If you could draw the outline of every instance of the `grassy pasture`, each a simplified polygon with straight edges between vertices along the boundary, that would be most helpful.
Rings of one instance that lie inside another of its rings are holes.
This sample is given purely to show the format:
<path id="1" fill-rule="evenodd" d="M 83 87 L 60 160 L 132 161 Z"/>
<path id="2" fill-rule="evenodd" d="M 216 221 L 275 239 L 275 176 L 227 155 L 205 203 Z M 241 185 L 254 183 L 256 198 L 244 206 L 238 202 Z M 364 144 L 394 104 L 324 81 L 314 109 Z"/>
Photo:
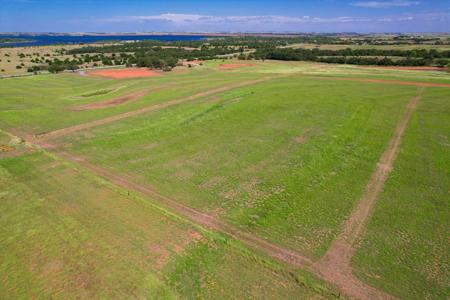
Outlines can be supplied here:
<path id="1" fill-rule="evenodd" d="M 320 45 L 314 44 L 298 43 L 300 44 L 294 44 L 286 46 L 288 48 L 296 48 L 315 49 L 315 48 L 327 50 L 340 50 L 349 48 L 354 49 L 371 49 L 394 50 L 406 50 L 425 49 L 429 50 L 430 49 L 434 49 L 442 51 L 450 50 L 450 46 L 448 45 L 414 44 L 416 45 L 350 45 L 328 44 L 324 44 Z"/>
<path id="2" fill-rule="evenodd" d="M 392 174 L 380 199 L 354 262 L 359 276 L 365 280 L 401 298 L 408 299 L 448 299 L 450 249 L 448 244 L 450 175 L 450 159 L 449 155 L 450 139 L 450 91 L 446 89 L 434 89 L 428 88 L 407 132 Z"/>
<path id="3" fill-rule="evenodd" d="M 216 60 L 180 73 L 172 72 L 160 77 L 120 80 L 64 74 L 5 79 L 0 80 L 0 130 L 36 134 L 95 120 L 236 83 L 282 74 L 289 76 L 223 92 L 62 137 L 55 141 L 61 148 L 130 178 L 184 204 L 216 216 L 246 231 L 318 259 L 325 253 L 360 197 L 408 102 L 416 93 L 416 87 L 332 80 L 331 76 L 371 78 L 446 83 L 450 81 L 447 73 L 406 71 L 296 62 L 254 62 L 255 66 L 223 71 L 218 68 L 222 61 Z M 34 150 L 15 157 L 0 154 L 0 299 L 36 298 L 42 299 L 90 298 L 217 299 L 308 299 L 335 298 L 335 290 L 310 274 L 278 263 L 220 234 L 205 231 L 161 209 L 153 199 L 125 191 L 101 180 L 90 173 L 41 150 Z M 403 299 L 448 299 L 448 178 L 449 88 L 426 88 L 423 100 L 408 129 L 397 162 L 354 260 L 355 273 L 364 281 Z M 75 112 L 74 106 L 100 102 L 154 87 L 158 89 L 138 100 L 113 107 Z M 26 145 L 0 131 L 0 145 L 13 145 L 14 151 L 26 149 Z"/>
<path id="4" fill-rule="evenodd" d="M 301 73 L 306 75 L 310 75 L 340 77 L 348 77 L 381 79 L 411 81 L 440 83 L 450 84 L 450 77 L 447 72 L 435 71 L 424 71 L 398 70 L 372 66 L 364 66 L 333 64 L 302 62 L 274 61 L 267 60 L 263 63 L 259 62 L 254 62 L 257 66 L 252 68 L 254 71 L 264 73 L 290 74 L 295 73 Z M 218 62 L 211 62 L 212 66 Z"/>
<path id="5" fill-rule="evenodd" d="M 73 74 L 45 75 L 22 78 L 18 80 L 11 78 L 2 80 L 2 89 L 0 93 L 0 125 L 4 129 L 13 129 L 36 134 L 86 122 L 170 100 L 181 98 L 230 84 L 263 77 L 259 74 L 222 74 L 217 72 L 213 73 L 206 69 L 202 71 L 194 71 L 184 74 L 169 73 L 164 76 L 142 79 L 118 80 L 93 77 L 84 77 Z M 106 100 L 126 95 L 144 89 L 150 89 L 150 93 L 139 100 L 99 110 L 92 110 L 76 111 L 71 108 L 75 106 Z M 106 94 L 94 95 L 104 89 L 113 91 Z"/>
<path id="6" fill-rule="evenodd" d="M 0 160 L 1 211 L 0 250 L 0 298 L 5 299 L 21 299 L 25 298 L 48 299 L 136 298 L 157 299 L 178 299 L 181 295 L 186 299 L 198 299 L 198 295 L 214 296 L 214 298 L 240 298 L 255 299 L 262 295 L 272 298 L 286 297 L 304 299 L 312 297 L 328 298 L 333 297 L 333 290 L 323 283 L 305 273 L 290 274 L 285 268 L 260 256 L 241 250 L 239 245 L 229 244 L 225 238 L 200 231 L 188 224 L 157 209 L 136 195 L 119 190 L 83 171 L 40 152 L 24 156 Z M 240 272 L 241 268 L 247 270 L 240 277 L 230 281 L 225 276 Z M 207 276 L 203 276 L 201 267 L 206 266 Z M 258 288 L 252 290 L 246 288 L 247 283 Z M 200 289 L 205 284 L 208 288 Z"/>
<path id="7" fill-rule="evenodd" d="M 314 79 L 298 77 L 275 79 L 266 83 L 238 89 L 191 103 L 125 120 L 67 137 L 61 141 L 67 144 L 67 150 L 82 154 L 92 161 L 132 176 L 141 183 L 156 187 L 160 191 L 192 207 L 218 215 L 240 227 L 316 257 L 322 255 L 339 231 L 342 223 L 361 194 L 392 131 L 407 102 L 415 93 L 415 87 L 391 86 L 327 81 L 327 89 L 323 89 L 323 83 Z"/>

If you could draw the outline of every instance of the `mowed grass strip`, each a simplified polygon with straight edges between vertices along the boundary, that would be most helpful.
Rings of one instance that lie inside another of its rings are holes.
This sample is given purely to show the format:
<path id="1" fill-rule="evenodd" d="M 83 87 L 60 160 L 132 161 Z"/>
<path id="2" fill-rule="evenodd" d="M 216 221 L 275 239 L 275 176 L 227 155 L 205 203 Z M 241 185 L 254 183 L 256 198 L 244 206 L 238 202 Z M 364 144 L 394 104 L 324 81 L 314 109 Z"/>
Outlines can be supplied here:
<path id="1" fill-rule="evenodd" d="M 450 146 L 450 105 L 449 101 L 450 93 L 449 89 L 427 88 L 403 140 L 400 152 L 384 191 L 379 200 L 360 248 L 354 259 L 356 274 L 366 281 L 403 299 L 445 299 L 449 297 L 449 276 L 450 248 L 448 242 L 450 192 L 450 158 L 448 154 Z"/>
<path id="2" fill-rule="evenodd" d="M 67 143 L 66 150 L 86 156 L 89 160 L 133 177 L 138 183 L 151 185 L 165 195 L 194 208 L 219 216 L 241 228 L 315 257 L 320 257 L 340 230 L 343 223 L 362 193 L 407 103 L 415 95 L 416 87 L 326 81 L 326 87 L 323 82 L 302 77 L 294 77 L 275 80 L 231 91 L 196 102 L 133 118 L 65 138 L 62 142 Z"/>
<path id="3" fill-rule="evenodd" d="M 269 298 L 309 299 L 314 298 L 333 299 L 337 292 L 308 273 L 292 271 L 268 259 L 247 250 L 238 243 L 221 236 L 202 231 L 152 206 L 137 195 L 116 188 L 85 171 L 40 152 L 14 158 L 0 159 L 0 214 L 0 299 L 22 299 L 26 298 L 47 299 L 141 298 L 150 299 L 196 299 L 210 296 L 216 299 L 244 298 L 255 299 L 263 295 Z"/>

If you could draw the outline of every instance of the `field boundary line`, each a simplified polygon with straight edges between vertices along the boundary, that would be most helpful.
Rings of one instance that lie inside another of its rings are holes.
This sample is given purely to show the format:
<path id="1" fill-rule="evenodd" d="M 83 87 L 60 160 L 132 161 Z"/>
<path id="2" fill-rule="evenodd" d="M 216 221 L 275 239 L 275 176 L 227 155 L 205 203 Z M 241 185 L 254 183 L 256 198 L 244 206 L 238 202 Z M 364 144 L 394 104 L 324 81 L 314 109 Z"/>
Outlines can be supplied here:
<path id="1" fill-rule="evenodd" d="M 44 141 L 68 135 L 80 131 L 96 127 L 118 121 L 127 118 L 162 109 L 183 103 L 230 90 L 260 83 L 274 79 L 285 77 L 287 77 L 286 75 L 282 76 L 271 76 L 233 84 L 227 85 L 179 99 L 171 100 L 161 103 L 155 104 L 131 111 L 115 115 L 101 119 L 88 122 L 64 128 L 41 134 L 36 135 L 35 138 L 39 140 Z"/>
<path id="2" fill-rule="evenodd" d="M 342 231 L 322 258 L 314 264 L 314 267 L 321 276 L 323 278 L 339 287 L 340 290 L 359 299 L 395 299 L 394 297 L 363 282 L 354 275 L 352 267 L 352 259 L 357 249 L 357 243 L 362 237 L 372 212 L 388 178 L 393 168 L 394 163 L 398 155 L 403 137 L 411 119 L 422 97 L 424 87 L 418 87 L 416 95 L 411 99 L 402 115 L 386 148 L 381 156 L 373 173 L 360 200 L 345 223 Z"/>
<path id="3" fill-rule="evenodd" d="M 421 87 L 423 88 L 426 87 L 439 87 L 450 88 L 450 84 L 441 83 L 425 82 L 407 81 L 395 80 L 381 79 L 369 78 L 347 77 L 324 76 L 307 76 L 316 79 L 330 80 L 345 81 L 349 81 L 365 83 L 373 83 L 384 84 L 401 85 Z"/>

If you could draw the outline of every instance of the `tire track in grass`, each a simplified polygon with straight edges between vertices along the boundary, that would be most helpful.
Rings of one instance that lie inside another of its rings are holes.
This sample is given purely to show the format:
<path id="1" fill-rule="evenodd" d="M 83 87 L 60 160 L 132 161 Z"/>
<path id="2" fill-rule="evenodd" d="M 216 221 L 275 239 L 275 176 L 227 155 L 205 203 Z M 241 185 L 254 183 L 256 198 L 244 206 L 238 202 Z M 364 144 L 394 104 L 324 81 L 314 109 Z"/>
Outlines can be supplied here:
<path id="1" fill-rule="evenodd" d="M 80 131 L 89 129 L 114 122 L 127 118 L 132 117 L 172 106 L 204 97 L 234 89 L 260 83 L 277 78 L 286 77 L 286 75 L 282 76 L 274 76 L 237 83 L 224 86 L 179 99 L 169 101 L 144 107 L 140 109 L 127 112 L 97 120 L 76 125 L 41 134 L 36 135 L 36 138 L 41 141 L 44 141 L 61 137 Z"/>
<path id="2" fill-rule="evenodd" d="M 379 160 L 377 166 L 368 183 L 366 189 L 357 205 L 344 225 L 343 230 L 322 259 L 317 262 L 314 267 L 321 276 L 328 281 L 333 283 L 339 287 L 344 293 L 359 299 L 393 299 L 393 297 L 359 280 L 353 273 L 351 261 L 357 249 L 356 244 L 364 233 L 366 225 L 378 198 L 381 193 L 390 174 L 399 151 L 403 136 L 422 96 L 424 88 L 418 85 L 417 94 L 409 103 L 402 117 L 398 123 L 386 149 Z"/>
<path id="3" fill-rule="evenodd" d="M 235 227 L 220 220 L 216 217 L 206 214 L 185 205 L 175 200 L 161 194 L 152 188 L 146 185 L 142 185 L 135 182 L 129 176 L 115 173 L 101 166 L 93 164 L 82 158 L 61 150 L 54 148 L 50 152 L 64 159 L 78 164 L 99 176 L 127 190 L 133 190 L 150 197 L 155 200 L 173 210 L 180 215 L 191 220 L 195 223 L 213 230 L 222 232 L 240 241 L 249 246 L 296 267 L 308 268 L 313 263 L 308 257 L 301 255 L 295 251 L 281 247 L 253 234 L 241 231 Z"/>
<path id="4" fill-rule="evenodd" d="M 421 87 L 439 87 L 450 88 L 450 84 L 442 83 L 425 82 L 405 81 L 398 80 L 376 79 L 367 78 L 347 77 L 343 77 L 323 76 L 314 76 L 314 78 L 319 79 L 328 80 L 345 81 L 349 81 L 367 83 L 391 84 L 396 85 L 401 85 Z"/>

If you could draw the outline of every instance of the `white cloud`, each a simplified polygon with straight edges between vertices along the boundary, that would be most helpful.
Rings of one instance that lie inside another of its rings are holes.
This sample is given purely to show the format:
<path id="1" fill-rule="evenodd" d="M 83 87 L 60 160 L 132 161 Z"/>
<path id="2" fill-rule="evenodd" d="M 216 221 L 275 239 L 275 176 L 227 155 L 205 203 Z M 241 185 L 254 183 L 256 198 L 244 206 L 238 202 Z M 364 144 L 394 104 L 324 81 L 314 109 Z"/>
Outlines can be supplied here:
<path id="1" fill-rule="evenodd" d="M 159 21 L 164 21 L 172 23 L 176 25 L 191 24 L 201 24 L 205 25 L 210 24 L 234 24 L 238 23 L 255 24 L 303 24 L 326 23 L 337 23 L 360 22 L 369 22 L 373 20 L 369 18 L 353 17 L 346 16 L 330 18 L 326 18 L 306 16 L 295 17 L 287 16 L 214 16 L 208 15 L 186 14 L 166 13 L 166 14 L 142 16 L 122 16 L 104 19 L 96 19 L 97 22 L 111 23 L 134 22 Z"/>
<path id="2" fill-rule="evenodd" d="M 80 22 L 87 23 L 91 27 L 106 29 L 115 28 L 120 31 L 191 32 L 318 32 L 385 32 L 398 31 L 400 28 L 405 31 L 410 31 L 413 25 L 434 19 L 443 24 L 448 22 L 448 13 L 432 14 L 417 14 L 405 13 L 394 15 L 386 15 L 369 17 L 351 16 L 320 17 L 316 16 L 284 16 L 280 15 L 258 16 L 223 16 L 177 13 L 165 13 L 156 15 L 117 16 L 108 18 L 93 18 L 89 20 L 73 20 L 74 25 Z"/>
<path id="3" fill-rule="evenodd" d="M 393 0 L 391 1 L 366 1 L 358 2 L 351 4 L 354 6 L 368 8 L 383 8 L 402 7 L 408 7 L 418 5 L 421 3 L 418 1 L 396 0 Z"/>

